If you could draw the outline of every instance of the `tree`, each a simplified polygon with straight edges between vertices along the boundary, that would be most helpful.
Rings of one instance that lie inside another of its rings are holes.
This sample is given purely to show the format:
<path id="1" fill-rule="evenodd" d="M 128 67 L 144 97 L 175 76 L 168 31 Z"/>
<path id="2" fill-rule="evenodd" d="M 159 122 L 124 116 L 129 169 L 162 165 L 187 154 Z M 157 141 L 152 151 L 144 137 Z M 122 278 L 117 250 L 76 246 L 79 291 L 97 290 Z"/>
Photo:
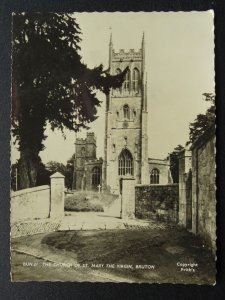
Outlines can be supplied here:
<path id="1" fill-rule="evenodd" d="M 54 161 L 49 161 L 46 165 L 46 169 L 50 172 L 50 176 L 51 175 L 57 172 L 62 173 L 64 175 L 66 170 L 66 166 L 62 163 L 61 163 Z"/>
<path id="2" fill-rule="evenodd" d="M 43 142 L 46 138 L 45 131 L 48 122 L 52 130 L 59 129 L 63 132 L 65 128 L 76 131 L 80 128 L 88 128 L 88 123 L 93 122 L 97 117 L 97 108 L 101 104 L 96 95 L 96 91 L 98 90 L 108 94 L 111 88 L 119 88 L 123 82 L 127 69 L 120 74 L 113 76 L 109 75 L 109 70 L 104 70 L 102 65 L 101 65 L 90 70 L 81 60 L 79 42 L 81 33 L 80 28 L 72 14 L 63 13 L 15 13 L 13 16 L 12 83 L 12 132 L 18 143 L 18 149 L 20 152 L 20 157 L 18 165 L 21 175 L 22 189 L 36 185 L 37 170 L 40 163 L 39 153 L 44 149 Z"/>
<path id="3" fill-rule="evenodd" d="M 170 168 L 171 174 L 173 181 L 173 183 L 179 183 L 179 160 L 178 156 L 181 150 L 185 149 L 184 148 L 183 146 L 179 144 L 179 145 L 174 148 L 173 153 L 172 151 L 169 155 L 170 163 Z"/>
<path id="4" fill-rule="evenodd" d="M 216 96 L 211 93 L 204 93 L 203 96 L 205 97 L 205 101 L 208 101 L 212 103 L 212 104 L 207 110 L 205 114 L 198 114 L 194 122 L 190 123 L 189 130 L 189 140 L 186 144 L 192 144 L 196 142 L 199 139 L 203 137 L 203 135 L 205 136 L 210 129 L 211 128 L 215 126 L 215 97 Z"/>
<path id="5" fill-rule="evenodd" d="M 66 187 L 70 189 L 71 189 L 73 184 L 74 168 L 74 164 L 75 154 L 73 154 L 72 157 L 67 160 L 66 169 L 66 176 L 65 174 L 66 180 Z"/>
<path id="6" fill-rule="evenodd" d="M 10 175 L 11 179 L 11 188 L 14 192 L 15 191 L 19 189 L 18 182 L 18 160 L 17 162 L 11 165 Z"/>
<path id="7" fill-rule="evenodd" d="M 46 165 L 46 169 L 48 170 L 49 174 L 49 176 L 57 172 L 58 172 L 65 176 L 65 185 L 66 187 L 71 189 L 72 185 L 73 176 L 74 164 L 74 154 L 67 162 L 67 164 L 65 165 L 61 163 L 54 161 L 49 161 Z"/>
<path id="8" fill-rule="evenodd" d="M 36 184 L 37 186 L 42 185 L 50 185 L 50 176 L 51 174 L 49 170 L 47 170 L 46 166 L 41 162 L 40 161 L 37 171 Z"/>

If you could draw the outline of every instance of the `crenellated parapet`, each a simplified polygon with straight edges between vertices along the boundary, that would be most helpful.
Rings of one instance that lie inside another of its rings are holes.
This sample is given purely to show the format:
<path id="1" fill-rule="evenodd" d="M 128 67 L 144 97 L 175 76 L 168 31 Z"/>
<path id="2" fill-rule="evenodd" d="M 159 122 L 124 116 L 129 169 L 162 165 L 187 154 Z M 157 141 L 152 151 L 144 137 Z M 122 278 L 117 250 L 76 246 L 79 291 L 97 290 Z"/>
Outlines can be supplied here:
<path id="1" fill-rule="evenodd" d="M 87 136 L 86 139 L 87 143 L 92 143 L 96 144 L 96 138 L 94 132 L 89 132 L 88 134 L 87 132 Z"/>
<path id="2" fill-rule="evenodd" d="M 94 133 L 92 132 L 90 132 L 86 134 L 86 138 L 77 138 L 76 141 L 76 145 L 94 144 L 96 145 L 96 138 Z"/>
<path id="3" fill-rule="evenodd" d="M 115 62 L 120 62 L 125 61 L 129 62 L 132 61 L 136 60 L 134 61 L 140 60 L 141 62 L 143 57 L 143 53 L 142 49 L 136 51 L 133 49 L 128 50 L 130 51 L 125 51 L 124 49 L 120 49 L 119 52 L 115 52 L 114 48 L 112 51 L 112 61 Z"/>
<path id="4" fill-rule="evenodd" d="M 82 138 L 77 138 L 76 141 L 77 146 L 78 145 L 82 145 L 86 143 L 86 139 Z"/>

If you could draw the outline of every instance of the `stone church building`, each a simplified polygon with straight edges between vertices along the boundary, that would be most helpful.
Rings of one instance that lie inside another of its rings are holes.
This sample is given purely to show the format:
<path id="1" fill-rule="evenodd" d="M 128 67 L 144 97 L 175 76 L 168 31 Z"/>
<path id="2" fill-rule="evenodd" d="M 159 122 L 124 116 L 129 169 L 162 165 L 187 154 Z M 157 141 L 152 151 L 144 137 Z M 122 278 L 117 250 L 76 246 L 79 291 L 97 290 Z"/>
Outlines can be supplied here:
<path id="1" fill-rule="evenodd" d="M 97 190 L 97 186 L 102 184 L 102 169 L 103 159 L 101 158 L 97 159 L 96 154 L 96 138 L 94 133 L 87 133 L 87 134 L 85 139 L 81 138 L 77 138 L 75 144 L 75 149 L 74 174 L 74 183 L 73 189 L 82 190 Z"/>
<path id="2" fill-rule="evenodd" d="M 75 171 L 74 175 L 75 179 L 74 189 L 97 190 L 99 183 L 103 189 L 118 194 L 120 189 L 120 178 L 124 177 L 135 179 L 135 184 L 164 184 L 171 183 L 171 179 L 168 160 L 164 160 L 148 158 L 148 116 L 147 93 L 147 82 L 145 70 L 145 41 L 143 36 L 140 50 L 136 51 L 133 48 L 126 52 L 123 48 L 116 52 L 113 47 L 112 35 L 111 34 L 109 46 L 109 66 L 111 74 L 115 75 L 121 72 L 128 66 L 129 68 L 124 82 L 121 88 L 117 89 L 112 89 L 106 99 L 105 137 L 104 138 L 104 159 L 96 159 L 96 139 L 93 133 L 87 133 L 86 139 L 76 139 Z"/>

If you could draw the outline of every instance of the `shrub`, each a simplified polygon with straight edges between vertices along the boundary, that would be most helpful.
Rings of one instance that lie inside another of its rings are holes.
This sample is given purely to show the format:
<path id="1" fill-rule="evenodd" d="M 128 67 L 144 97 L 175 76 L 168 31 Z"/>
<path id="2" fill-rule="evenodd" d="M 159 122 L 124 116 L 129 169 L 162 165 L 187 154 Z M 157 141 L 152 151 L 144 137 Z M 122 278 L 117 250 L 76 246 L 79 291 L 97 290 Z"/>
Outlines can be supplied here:
<path id="1" fill-rule="evenodd" d="M 65 210 L 67 211 L 86 212 L 91 212 L 89 211 L 98 212 L 102 212 L 104 211 L 103 206 L 100 202 L 95 199 L 94 201 L 90 198 L 92 197 L 82 197 L 79 193 L 78 195 L 74 194 L 74 195 L 67 196 L 65 199 Z"/>

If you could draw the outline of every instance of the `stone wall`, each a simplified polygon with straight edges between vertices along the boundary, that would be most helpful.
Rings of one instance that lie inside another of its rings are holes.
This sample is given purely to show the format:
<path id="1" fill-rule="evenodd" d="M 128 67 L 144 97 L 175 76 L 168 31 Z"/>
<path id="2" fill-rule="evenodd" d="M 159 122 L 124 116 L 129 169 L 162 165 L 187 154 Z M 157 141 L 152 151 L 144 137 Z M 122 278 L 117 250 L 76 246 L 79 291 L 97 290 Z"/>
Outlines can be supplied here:
<path id="1" fill-rule="evenodd" d="M 215 138 L 214 131 L 210 138 L 206 138 L 208 139 L 195 144 L 192 148 L 192 230 L 195 234 L 199 234 L 205 240 L 206 244 L 212 248 L 215 252 L 216 246 L 216 207 L 215 184 Z"/>
<path id="2" fill-rule="evenodd" d="M 14 192 L 12 192 L 11 197 L 11 222 L 15 222 L 25 220 L 37 219 L 48 218 L 50 213 L 50 187 L 47 185 L 31 188 Z"/>
<path id="3" fill-rule="evenodd" d="M 40 186 L 26 189 L 14 192 L 11 193 L 11 237 L 15 237 L 57 230 L 59 226 L 64 215 L 64 191 L 65 187 L 64 180 L 64 176 L 59 173 L 56 173 L 51 176 L 51 185 Z"/>
<path id="4" fill-rule="evenodd" d="M 167 185 L 137 185 L 135 188 L 135 215 L 137 218 L 150 219 L 156 219 L 171 222 L 178 222 L 178 207 L 179 193 L 178 184 L 171 184 Z"/>

